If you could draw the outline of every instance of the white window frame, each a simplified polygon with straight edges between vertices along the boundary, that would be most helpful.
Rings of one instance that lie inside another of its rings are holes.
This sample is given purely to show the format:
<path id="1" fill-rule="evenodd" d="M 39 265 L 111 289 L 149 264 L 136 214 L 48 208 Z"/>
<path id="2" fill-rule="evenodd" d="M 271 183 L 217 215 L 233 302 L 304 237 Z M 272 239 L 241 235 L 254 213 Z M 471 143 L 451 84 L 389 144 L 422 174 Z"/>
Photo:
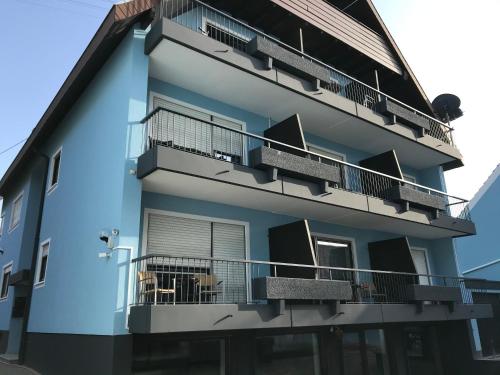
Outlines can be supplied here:
<path id="1" fill-rule="evenodd" d="M 4 224 L 5 220 L 5 214 L 3 211 L 0 215 L 0 237 L 2 237 L 3 233 Z"/>
<path id="2" fill-rule="evenodd" d="M 202 16 L 201 24 L 202 24 L 201 28 L 204 34 L 204 35 L 208 35 L 207 25 L 212 25 L 212 26 L 221 30 L 226 33 L 247 43 L 250 42 L 251 38 L 250 37 L 243 34 L 241 34 L 236 31 L 231 29 L 225 25 L 218 22 L 204 15 L 205 16 Z M 257 35 L 256 32 L 255 35 Z"/>
<path id="3" fill-rule="evenodd" d="M 312 147 L 319 150 L 319 154 L 321 155 L 321 151 L 326 153 L 329 154 L 333 154 L 339 156 L 343 162 L 347 162 L 347 155 L 343 153 L 337 152 L 336 150 L 330 149 L 320 146 L 317 145 L 313 143 L 306 142 L 307 148 L 308 151 L 315 152 L 310 150 L 310 147 Z M 343 173 L 345 181 L 345 189 L 349 190 L 350 188 L 349 178 L 349 174 L 347 170 L 345 168 Z M 325 157 L 330 157 L 327 155 L 322 155 Z M 341 169 L 341 175 L 342 173 L 342 167 Z"/>
<path id="4" fill-rule="evenodd" d="M 315 152 L 310 150 L 310 147 L 312 147 L 319 150 L 324 152 L 328 154 L 333 154 L 338 156 L 342 158 L 341 161 L 347 162 L 347 159 L 346 154 L 338 152 L 335 150 L 320 146 L 317 145 L 313 143 L 306 142 L 307 147 L 308 151 Z M 330 157 L 327 155 L 323 155 L 325 157 Z M 319 154 L 321 155 L 322 154 L 318 153 Z"/>
<path id="5" fill-rule="evenodd" d="M 36 267 L 34 287 L 37 288 L 44 286 L 47 278 L 47 273 L 49 260 L 51 240 L 52 239 L 48 238 L 40 244 L 38 251 L 37 262 Z M 40 281 L 39 278 L 40 278 L 42 261 L 43 253 L 43 249 L 47 244 L 47 260 L 45 266 L 45 276 L 44 280 Z"/>
<path id="6" fill-rule="evenodd" d="M 147 255 L 147 244 L 148 242 L 147 237 L 149 221 L 149 214 L 155 214 L 174 217 L 205 221 L 217 223 L 240 225 L 244 227 L 245 243 L 245 260 L 249 260 L 250 248 L 250 226 L 249 222 L 206 216 L 190 214 L 180 212 L 148 208 L 144 208 L 142 241 L 140 255 L 141 256 Z M 247 302 L 252 301 L 252 293 L 250 271 L 250 264 L 247 267 Z"/>
<path id="7" fill-rule="evenodd" d="M 13 201 L 11 209 L 11 212 L 9 224 L 9 233 L 16 229 L 21 221 L 22 217 L 23 199 L 24 192 L 21 192 Z M 14 224 L 14 215 L 15 209 L 14 211 L 15 206 L 18 201 L 20 201 L 19 214 L 19 219 Z"/>
<path id="8" fill-rule="evenodd" d="M 233 118 L 224 115 L 207 109 L 206 108 L 197 106 L 190 103 L 167 96 L 154 91 L 149 91 L 149 110 L 150 112 L 154 110 L 154 97 L 157 97 L 163 100 L 189 108 L 206 114 L 211 116 L 215 116 L 241 125 L 241 131 L 246 133 L 246 122 Z M 243 156 L 242 165 L 247 165 L 248 156 L 247 155 L 247 143 L 244 138 L 242 146 L 243 146 L 242 152 Z"/>
<path id="9" fill-rule="evenodd" d="M 62 146 L 60 146 L 53 154 L 50 160 L 48 184 L 47 190 L 47 194 L 49 194 L 56 189 L 59 183 L 62 159 Z M 54 175 L 54 169 L 55 159 L 59 154 L 59 167 L 57 173 L 57 180 L 53 185 L 52 182 Z"/>
<path id="10" fill-rule="evenodd" d="M 429 275 L 432 275 L 432 271 L 430 266 L 429 253 L 427 248 L 415 246 L 410 246 L 410 254 L 413 250 L 417 251 L 421 251 L 424 252 L 426 263 L 426 265 L 428 272 Z M 430 282 L 429 285 L 432 285 L 432 278 L 428 281 Z M 412 262 L 413 260 L 413 255 L 412 257 Z"/>
<path id="11" fill-rule="evenodd" d="M 3 283 L 4 275 L 9 271 L 10 271 L 10 275 L 11 275 L 12 275 L 13 267 L 13 261 L 10 261 L 10 262 L 6 264 L 2 267 L 1 282 L 0 288 L 0 292 L 1 294 L 1 288 L 3 287 Z M 9 293 L 9 287 L 7 284 L 7 289 L 6 295 L 2 297 L 0 294 L 0 303 L 1 302 L 5 301 L 8 299 Z M 9 275 L 9 280 L 10 278 L 10 276 Z"/>
<path id="12" fill-rule="evenodd" d="M 353 263 L 353 267 L 354 269 L 358 269 L 358 263 L 357 252 L 356 239 L 352 237 L 348 237 L 336 235 L 335 234 L 316 232 L 311 232 L 311 237 L 318 238 L 328 239 L 333 240 L 338 240 L 348 242 L 351 244 L 352 259 Z"/>

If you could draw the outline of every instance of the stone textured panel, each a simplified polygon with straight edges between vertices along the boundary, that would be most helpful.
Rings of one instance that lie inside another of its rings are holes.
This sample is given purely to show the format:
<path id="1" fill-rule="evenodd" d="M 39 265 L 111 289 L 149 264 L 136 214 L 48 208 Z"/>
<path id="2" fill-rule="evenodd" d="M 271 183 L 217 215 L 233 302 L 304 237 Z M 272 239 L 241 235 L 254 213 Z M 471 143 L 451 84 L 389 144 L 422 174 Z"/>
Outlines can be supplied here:
<path id="1" fill-rule="evenodd" d="M 275 43 L 260 36 L 257 36 L 251 40 L 247 46 L 247 52 L 251 55 L 261 57 L 270 57 L 274 60 L 274 64 L 284 69 L 289 69 L 292 73 L 310 78 L 315 78 L 325 82 L 330 82 L 330 74 L 328 70 L 320 65 L 303 58 L 295 53 L 287 50 Z"/>
<path id="2" fill-rule="evenodd" d="M 346 301 L 352 299 L 352 290 L 349 281 L 327 280 L 304 279 L 294 278 L 270 277 L 265 277 L 254 280 L 255 292 L 257 298 L 275 300 L 279 299 L 290 300 L 315 300 L 334 301 L 332 300 Z"/>
<path id="3" fill-rule="evenodd" d="M 430 120 L 398 104 L 388 100 L 384 98 L 383 100 L 377 103 L 376 107 L 378 111 L 384 114 L 392 115 L 396 115 L 398 119 L 402 120 L 412 127 L 422 128 L 428 130 L 430 129 Z"/>
<path id="4" fill-rule="evenodd" d="M 250 157 L 252 166 L 258 168 L 276 168 L 285 174 L 293 176 L 309 177 L 315 180 L 323 180 L 337 183 L 341 182 L 340 168 L 335 166 L 324 164 L 317 161 L 278 150 L 263 146 L 251 151 Z"/>
<path id="5" fill-rule="evenodd" d="M 386 191 L 388 199 L 395 201 L 406 201 L 417 206 L 422 207 L 437 209 L 444 211 L 446 208 L 446 203 L 444 198 L 439 196 L 434 195 L 423 192 L 410 187 L 397 185 L 392 187 Z"/>
<path id="6" fill-rule="evenodd" d="M 407 295 L 409 300 L 414 301 L 426 301 L 449 302 L 460 302 L 462 301 L 460 288 L 454 287 L 422 285 L 407 285 Z"/>

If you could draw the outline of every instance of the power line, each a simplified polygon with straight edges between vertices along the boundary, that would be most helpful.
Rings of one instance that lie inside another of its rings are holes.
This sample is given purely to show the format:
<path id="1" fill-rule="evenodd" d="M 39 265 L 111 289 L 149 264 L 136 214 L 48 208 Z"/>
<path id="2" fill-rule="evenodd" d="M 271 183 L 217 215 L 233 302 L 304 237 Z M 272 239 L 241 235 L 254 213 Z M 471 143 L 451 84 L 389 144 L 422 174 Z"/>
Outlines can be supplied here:
<path id="1" fill-rule="evenodd" d="M 4 154 L 5 153 L 19 145 L 27 140 L 29 138 L 26 138 L 9 147 L 8 148 L 1 151 L 0 150 L 0 155 Z"/>
<path id="2" fill-rule="evenodd" d="M 86 13 L 81 11 L 81 7 L 80 10 L 76 8 L 67 8 L 55 6 L 57 5 L 53 3 L 48 4 L 46 3 L 39 3 L 35 1 L 37 0 L 17 0 L 22 3 L 23 1 L 25 5 L 33 5 L 38 6 L 43 8 L 54 9 L 60 11 L 71 13 L 94 18 L 101 18 L 96 14 L 92 14 Z"/>
<path id="3" fill-rule="evenodd" d="M 108 9 L 108 8 L 100 6 L 95 4 L 91 4 L 83 1 L 77 0 L 56 0 L 67 4 L 76 5 L 80 5 L 86 7 L 97 9 L 105 10 Z"/>

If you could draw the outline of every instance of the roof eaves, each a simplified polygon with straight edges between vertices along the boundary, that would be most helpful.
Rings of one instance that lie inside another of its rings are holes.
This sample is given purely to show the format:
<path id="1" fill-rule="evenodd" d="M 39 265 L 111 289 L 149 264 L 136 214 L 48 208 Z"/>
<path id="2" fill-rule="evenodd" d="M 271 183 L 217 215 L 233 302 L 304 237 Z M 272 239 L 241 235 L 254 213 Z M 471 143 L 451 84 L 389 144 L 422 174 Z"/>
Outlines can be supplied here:
<path id="1" fill-rule="evenodd" d="M 393 48 L 408 74 L 410 78 L 415 84 L 417 89 L 427 105 L 430 111 L 430 113 L 434 113 L 431 103 L 423 88 L 405 58 L 384 22 L 378 11 L 372 1 L 373 0 L 365 0 L 368 5 L 372 11 L 384 32 L 392 48 Z"/>

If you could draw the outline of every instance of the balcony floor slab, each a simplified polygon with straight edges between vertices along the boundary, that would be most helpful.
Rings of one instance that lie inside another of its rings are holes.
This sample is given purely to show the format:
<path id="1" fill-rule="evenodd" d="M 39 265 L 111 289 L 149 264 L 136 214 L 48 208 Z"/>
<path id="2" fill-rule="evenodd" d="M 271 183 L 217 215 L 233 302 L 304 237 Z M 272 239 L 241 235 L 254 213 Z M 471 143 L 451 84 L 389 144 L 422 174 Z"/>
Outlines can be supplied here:
<path id="1" fill-rule="evenodd" d="M 162 146 L 158 146 L 139 158 L 138 177 L 143 180 L 143 190 L 150 192 L 201 200 L 278 213 L 294 217 L 305 218 L 363 229 L 376 230 L 428 239 L 448 238 L 473 234 L 475 230 L 473 223 L 460 220 L 446 222 L 447 226 L 438 226 L 427 214 L 416 211 L 401 212 L 399 204 L 335 188 L 331 194 L 322 193 L 318 184 L 291 178 L 279 176 L 278 180 L 270 182 L 266 172 L 248 167 L 202 156 Z"/>
<path id="2" fill-rule="evenodd" d="M 373 154 L 378 154 L 394 148 L 402 164 L 418 169 L 424 169 L 436 165 L 461 164 L 461 154 L 456 148 L 428 135 L 419 138 L 413 130 L 400 124 L 387 125 L 388 120 L 383 116 L 359 104 L 324 89 L 318 91 L 312 90 L 310 82 L 278 69 L 265 70 L 262 61 L 191 30 L 167 19 L 163 19 L 148 36 L 146 42 L 146 50 L 150 58 L 150 76 L 173 84 L 248 111 L 269 116 L 275 120 L 280 121 L 295 113 L 300 113 L 304 131 Z"/>
<path id="3" fill-rule="evenodd" d="M 395 304 L 341 304 L 337 314 L 332 314 L 330 306 L 326 305 L 287 305 L 282 315 L 277 315 L 275 306 L 264 304 L 230 305 L 216 304 L 186 305 L 160 305 L 132 306 L 129 322 L 129 329 L 131 333 L 161 333 L 239 330 L 246 329 L 263 329 L 341 325 L 378 324 L 409 322 L 439 321 L 460 320 L 478 318 L 487 318 L 492 316 L 492 310 L 490 305 L 457 305 L 457 310 L 451 314 L 448 310 L 448 306 L 436 305 L 425 306 L 423 312 L 418 313 L 415 305 Z"/>

